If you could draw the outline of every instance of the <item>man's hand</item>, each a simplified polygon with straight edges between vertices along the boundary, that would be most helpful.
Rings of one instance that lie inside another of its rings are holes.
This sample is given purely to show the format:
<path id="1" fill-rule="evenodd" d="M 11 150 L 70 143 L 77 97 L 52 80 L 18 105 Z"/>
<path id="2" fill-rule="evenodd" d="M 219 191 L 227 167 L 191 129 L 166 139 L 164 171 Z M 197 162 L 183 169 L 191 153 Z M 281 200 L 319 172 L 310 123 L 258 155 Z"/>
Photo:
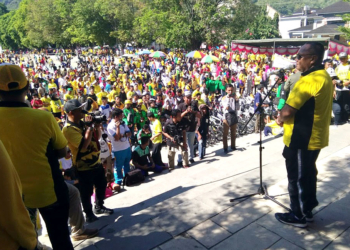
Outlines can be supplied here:
<path id="1" fill-rule="evenodd" d="M 151 168 L 155 168 L 155 164 L 153 163 L 152 162 Z"/>
<path id="2" fill-rule="evenodd" d="M 115 122 L 116 127 L 119 127 L 121 123 L 120 122 L 119 120 Z"/>
<path id="3" fill-rule="evenodd" d="M 85 117 L 85 124 L 90 127 L 93 123 L 92 122 L 92 116 L 90 115 L 86 116 Z"/>
<path id="4" fill-rule="evenodd" d="M 284 123 L 279 120 L 279 117 L 277 117 L 276 121 L 277 125 L 280 125 L 278 126 L 283 127 L 283 125 Z"/>
<path id="5" fill-rule="evenodd" d="M 170 138 L 171 142 L 175 143 L 174 137 L 172 137 Z"/>

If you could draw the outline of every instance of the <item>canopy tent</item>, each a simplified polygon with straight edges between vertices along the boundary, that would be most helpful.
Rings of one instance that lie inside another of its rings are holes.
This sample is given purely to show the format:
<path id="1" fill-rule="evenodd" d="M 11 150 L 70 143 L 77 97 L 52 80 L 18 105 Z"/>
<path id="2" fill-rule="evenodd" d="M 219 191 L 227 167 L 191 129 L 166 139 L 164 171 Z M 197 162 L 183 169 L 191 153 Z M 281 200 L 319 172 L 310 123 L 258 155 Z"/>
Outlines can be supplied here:
<path id="1" fill-rule="evenodd" d="M 345 52 L 349 55 L 350 50 L 347 44 L 331 38 L 292 38 L 288 39 L 273 39 L 251 40 L 233 40 L 231 43 L 231 48 L 233 51 L 237 50 L 241 52 L 245 51 L 246 52 L 256 54 L 266 54 L 271 55 L 275 53 L 282 55 L 293 55 L 297 53 L 300 47 L 307 42 L 318 42 L 324 45 L 327 50 L 328 48 L 328 55 L 332 56 L 341 52 Z"/>

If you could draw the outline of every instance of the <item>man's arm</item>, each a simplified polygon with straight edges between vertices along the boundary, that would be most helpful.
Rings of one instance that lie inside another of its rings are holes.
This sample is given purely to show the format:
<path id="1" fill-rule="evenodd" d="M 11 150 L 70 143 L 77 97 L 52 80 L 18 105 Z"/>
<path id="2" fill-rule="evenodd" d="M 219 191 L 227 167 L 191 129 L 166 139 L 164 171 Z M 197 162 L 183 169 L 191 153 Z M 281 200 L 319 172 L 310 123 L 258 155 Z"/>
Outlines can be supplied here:
<path id="1" fill-rule="evenodd" d="M 279 116 L 277 120 L 277 123 L 283 123 L 294 117 L 296 112 L 298 110 L 292 107 L 287 104 L 285 104 L 285 105 L 281 111 Z"/>

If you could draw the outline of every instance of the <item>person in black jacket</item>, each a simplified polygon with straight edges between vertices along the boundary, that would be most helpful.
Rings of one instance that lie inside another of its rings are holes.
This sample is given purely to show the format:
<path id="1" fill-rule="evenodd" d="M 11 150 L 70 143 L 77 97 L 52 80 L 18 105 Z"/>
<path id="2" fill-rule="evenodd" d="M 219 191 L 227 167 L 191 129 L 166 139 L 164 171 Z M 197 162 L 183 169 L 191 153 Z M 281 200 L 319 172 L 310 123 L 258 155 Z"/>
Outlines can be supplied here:
<path id="1" fill-rule="evenodd" d="M 209 108 L 207 105 L 203 104 L 199 107 L 202 117 L 201 115 L 200 123 L 199 127 L 197 131 L 197 137 L 199 144 L 198 142 L 199 158 L 200 160 L 204 158 L 206 149 L 207 136 L 209 127 Z"/>

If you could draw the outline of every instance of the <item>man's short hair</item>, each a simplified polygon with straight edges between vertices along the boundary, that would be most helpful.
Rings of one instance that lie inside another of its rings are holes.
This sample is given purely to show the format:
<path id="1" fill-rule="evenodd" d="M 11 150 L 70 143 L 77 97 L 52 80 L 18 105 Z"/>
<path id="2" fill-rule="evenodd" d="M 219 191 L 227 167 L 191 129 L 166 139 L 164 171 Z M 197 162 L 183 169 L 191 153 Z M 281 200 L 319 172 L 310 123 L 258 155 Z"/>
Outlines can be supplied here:
<path id="1" fill-rule="evenodd" d="M 155 116 L 153 112 L 148 112 L 147 115 L 148 118 L 155 118 Z"/>
<path id="2" fill-rule="evenodd" d="M 142 136 L 141 139 L 141 143 L 142 145 L 148 142 L 150 139 L 148 136 Z"/>
<path id="3" fill-rule="evenodd" d="M 310 45 L 310 49 L 312 54 L 317 56 L 318 57 L 317 62 L 318 64 L 322 64 L 323 59 L 325 50 L 323 45 L 321 43 L 315 42 L 308 42 L 304 44 Z"/>
<path id="4" fill-rule="evenodd" d="M 104 96 L 104 97 L 101 98 L 101 100 L 108 100 L 108 98 Z"/>
<path id="5" fill-rule="evenodd" d="M 112 110 L 111 115 L 112 119 L 119 116 L 119 115 L 123 113 L 124 112 L 120 109 L 116 108 Z"/>
<path id="6" fill-rule="evenodd" d="M 142 128 L 142 129 L 146 130 L 151 128 L 150 127 L 148 124 L 144 124 Z"/>
<path id="7" fill-rule="evenodd" d="M 232 84 L 228 84 L 226 88 L 231 88 L 232 87 L 233 89 L 233 85 Z"/>
<path id="8" fill-rule="evenodd" d="M 178 109 L 173 109 L 171 113 L 171 114 L 172 117 L 176 117 L 178 113 L 180 113 L 182 112 Z"/>

